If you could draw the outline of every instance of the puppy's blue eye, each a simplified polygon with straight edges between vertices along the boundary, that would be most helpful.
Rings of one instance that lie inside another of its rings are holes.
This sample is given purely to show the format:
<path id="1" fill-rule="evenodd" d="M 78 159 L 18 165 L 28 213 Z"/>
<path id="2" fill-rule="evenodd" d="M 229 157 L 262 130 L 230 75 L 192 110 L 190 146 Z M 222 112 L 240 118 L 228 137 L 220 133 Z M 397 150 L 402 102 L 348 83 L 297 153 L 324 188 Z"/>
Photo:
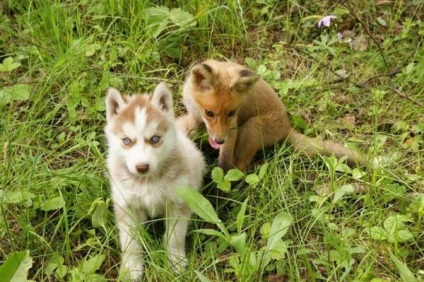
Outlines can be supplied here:
<path id="1" fill-rule="evenodd" d="M 124 145 L 130 145 L 132 142 L 130 138 L 126 137 L 122 139 Z"/>
<path id="2" fill-rule="evenodd" d="M 153 144 L 157 144 L 160 140 L 160 136 L 153 136 L 152 138 L 151 136 L 150 143 Z"/>

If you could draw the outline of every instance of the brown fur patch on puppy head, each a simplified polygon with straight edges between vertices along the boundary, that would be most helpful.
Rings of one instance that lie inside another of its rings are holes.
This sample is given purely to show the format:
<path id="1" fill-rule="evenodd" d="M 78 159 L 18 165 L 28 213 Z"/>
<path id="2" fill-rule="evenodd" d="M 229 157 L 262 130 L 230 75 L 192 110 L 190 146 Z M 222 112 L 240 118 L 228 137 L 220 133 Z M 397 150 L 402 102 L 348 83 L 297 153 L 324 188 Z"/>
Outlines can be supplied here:
<path id="1" fill-rule="evenodd" d="M 168 127 L 170 118 L 173 118 L 173 111 L 172 94 L 165 85 L 159 84 L 156 88 L 152 97 L 147 94 L 137 94 L 129 96 L 120 94 L 118 90 L 111 88 L 107 89 L 106 106 L 107 120 L 109 128 L 116 134 L 122 130 L 122 125 L 127 123 L 137 124 L 137 114 L 140 110 L 144 109 L 146 113 L 146 118 L 145 122 L 148 124 L 154 121 L 159 131 L 165 131 Z"/>

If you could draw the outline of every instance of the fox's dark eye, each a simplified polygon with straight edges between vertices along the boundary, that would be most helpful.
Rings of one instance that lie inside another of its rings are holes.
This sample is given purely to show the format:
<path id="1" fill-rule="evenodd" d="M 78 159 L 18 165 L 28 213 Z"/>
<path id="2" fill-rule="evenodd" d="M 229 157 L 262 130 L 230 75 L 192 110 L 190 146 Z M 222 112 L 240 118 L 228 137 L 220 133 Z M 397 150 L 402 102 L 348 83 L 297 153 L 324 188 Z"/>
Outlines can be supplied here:
<path id="1" fill-rule="evenodd" d="M 206 108 L 205 113 L 208 117 L 214 117 L 214 113 L 211 111 L 207 109 Z"/>
<path id="2" fill-rule="evenodd" d="M 160 136 L 153 136 L 152 138 L 151 136 L 150 143 L 153 144 L 157 144 L 160 140 Z"/>
<path id="3" fill-rule="evenodd" d="M 236 111 L 234 109 L 232 112 L 231 110 L 228 114 L 229 117 L 231 117 L 235 115 Z"/>
<path id="4" fill-rule="evenodd" d="M 130 138 L 126 137 L 122 139 L 124 145 L 130 145 L 132 142 Z"/>

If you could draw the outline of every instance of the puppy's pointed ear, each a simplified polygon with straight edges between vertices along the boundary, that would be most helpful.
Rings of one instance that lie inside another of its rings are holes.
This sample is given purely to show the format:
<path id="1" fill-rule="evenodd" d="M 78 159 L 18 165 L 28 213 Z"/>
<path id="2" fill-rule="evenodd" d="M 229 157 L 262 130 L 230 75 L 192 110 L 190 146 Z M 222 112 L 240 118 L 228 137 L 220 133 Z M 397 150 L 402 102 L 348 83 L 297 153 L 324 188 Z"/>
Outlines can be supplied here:
<path id="1" fill-rule="evenodd" d="M 253 86 L 259 79 L 260 77 L 254 72 L 250 70 L 246 69 L 240 71 L 240 77 L 236 80 L 232 86 L 232 88 L 235 92 L 242 93 L 249 91 Z"/>
<path id="2" fill-rule="evenodd" d="M 208 64 L 202 63 L 194 66 L 191 70 L 190 74 L 190 78 L 192 82 L 194 85 L 202 90 L 207 90 L 216 86 L 216 79 L 212 69 Z"/>
<path id="3" fill-rule="evenodd" d="M 125 100 L 124 99 L 118 90 L 112 87 L 109 87 L 106 92 L 106 114 L 107 120 L 109 120 L 114 116 L 118 114 L 126 104 Z"/>
<path id="4" fill-rule="evenodd" d="M 165 111 L 173 115 L 173 100 L 172 93 L 166 85 L 165 83 L 161 82 L 156 87 L 153 93 L 152 99 L 152 103 L 164 111 Z"/>

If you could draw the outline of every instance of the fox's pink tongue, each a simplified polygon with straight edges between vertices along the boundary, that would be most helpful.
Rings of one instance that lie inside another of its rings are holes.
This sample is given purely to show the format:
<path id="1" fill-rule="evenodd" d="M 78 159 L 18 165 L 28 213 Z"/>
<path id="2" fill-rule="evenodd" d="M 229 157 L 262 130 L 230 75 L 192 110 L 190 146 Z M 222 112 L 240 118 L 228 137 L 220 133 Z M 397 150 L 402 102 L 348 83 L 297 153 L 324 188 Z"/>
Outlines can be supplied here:
<path id="1" fill-rule="evenodd" d="M 212 139 L 214 138 L 209 137 L 209 143 L 211 147 L 215 149 L 219 149 L 221 145 L 217 143 Z"/>

